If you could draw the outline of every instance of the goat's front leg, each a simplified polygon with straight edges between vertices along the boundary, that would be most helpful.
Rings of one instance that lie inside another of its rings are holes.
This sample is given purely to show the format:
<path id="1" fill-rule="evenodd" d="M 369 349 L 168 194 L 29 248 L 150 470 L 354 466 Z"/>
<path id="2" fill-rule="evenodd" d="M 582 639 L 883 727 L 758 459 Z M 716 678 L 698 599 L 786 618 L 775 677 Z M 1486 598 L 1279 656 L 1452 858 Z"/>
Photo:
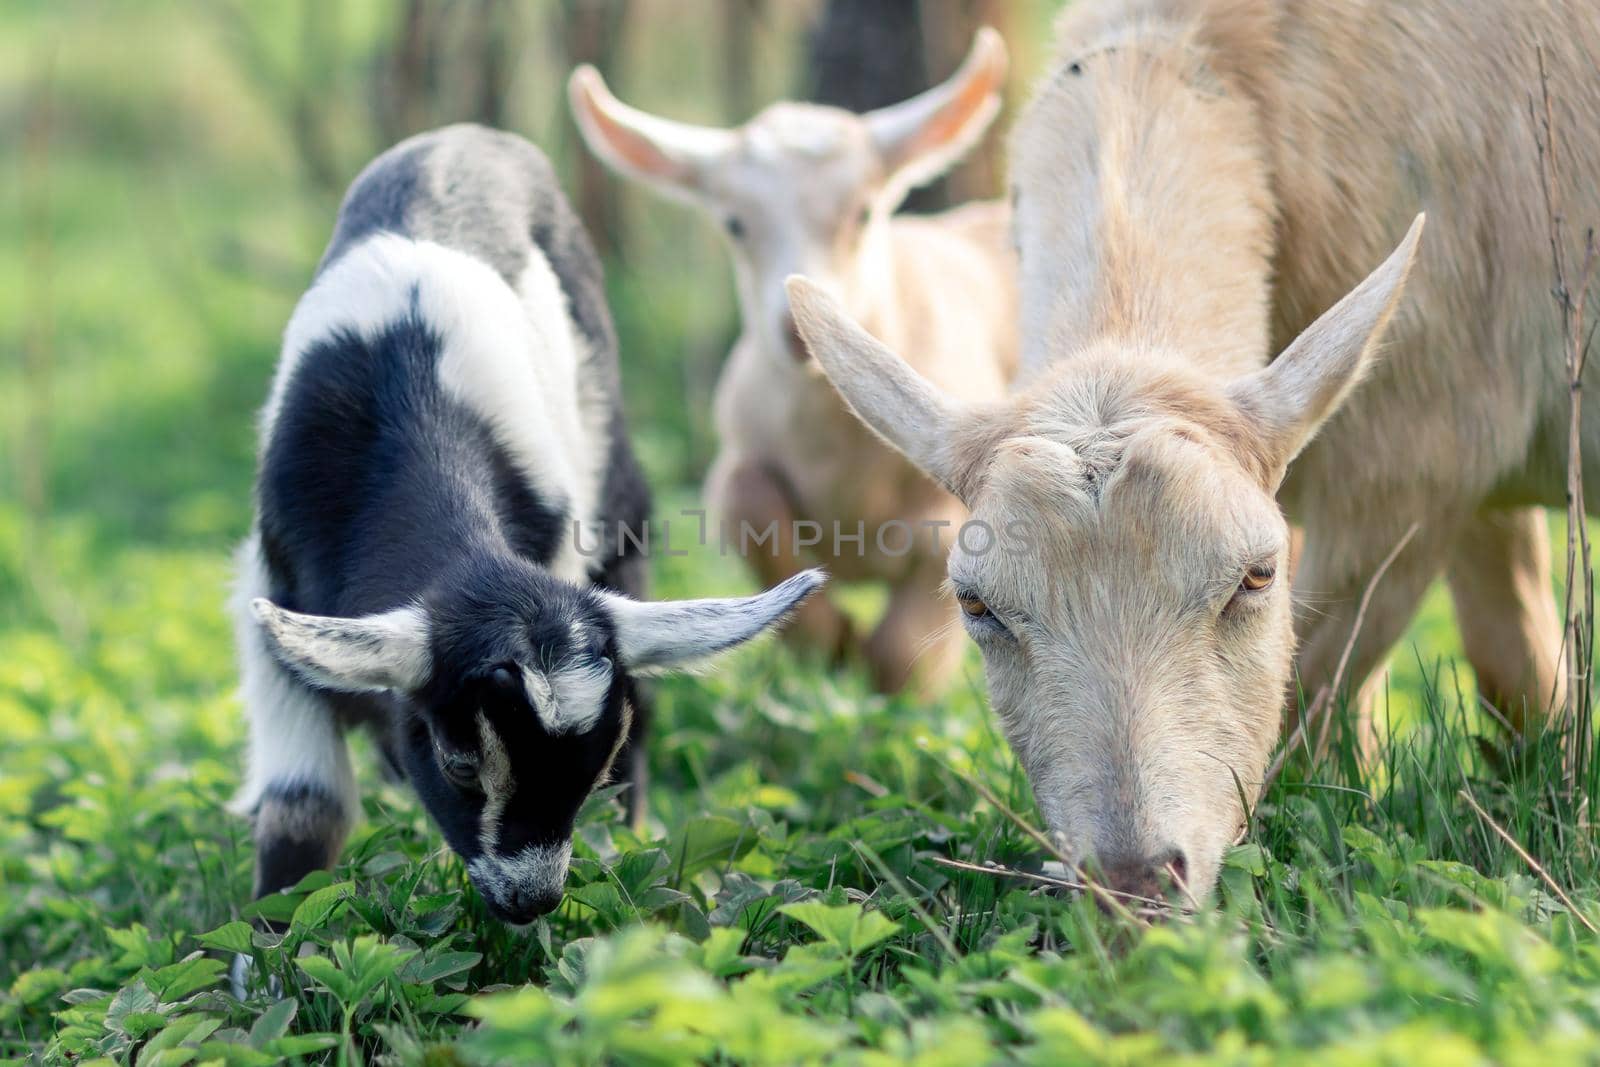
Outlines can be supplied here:
<path id="1" fill-rule="evenodd" d="M 1448 578 L 1465 650 L 1483 696 L 1505 712 L 1508 721 L 1518 733 L 1542 722 L 1551 709 L 1564 701 L 1565 682 L 1559 663 L 1563 628 L 1553 592 L 1551 550 L 1546 514 L 1541 507 L 1481 514 L 1465 523 L 1449 562 Z"/>
<path id="2" fill-rule="evenodd" d="M 295 885 L 308 873 L 335 865 L 359 804 L 344 736 L 332 706 L 264 654 L 259 662 L 244 665 L 244 695 L 251 720 L 248 780 L 235 806 L 252 817 L 256 854 L 255 897 L 260 897 Z"/>
<path id="3" fill-rule="evenodd" d="M 293 886 L 312 871 L 332 868 L 338 857 L 359 805 L 345 740 L 334 709 L 324 697 L 304 685 L 271 657 L 247 610 L 237 620 L 241 665 L 241 690 L 250 724 L 249 764 L 245 785 L 234 802 L 233 809 L 252 818 L 256 855 L 254 895 L 256 899 Z M 243 1000 L 254 983 L 252 959 L 241 954 L 229 970 L 234 996 Z M 267 987 L 276 996 L 276 978 Z"/>
<path id="4" fill-rule="evenodd" d="M 739 552 L 764 586 L 772 586 L 815 564 L 797 541 L 798 516 L 782 478 L 757 461 L 725 454 L 718 457 L 707 480 L 706 496 L 713 513 L 725 523 L 728 542 Z M 835 660 L 845 657 L 853 640 L 851 621 L 825 593 L 812 594 L 797 610 L 785 630 L 785 639 L 804 648 L 814 649 Z"/>
<path id="5" fill-rule="evenodd" d="M 241 588 L 233 609 L 241 672 L 241 692 L 249 722 L 250 739 L 246 782 L 233 804 L 234 810 L 251 817 L 256 848 L 255 897 L 296 885 L 308 872 L 333 867 L 360 806 L 340 718 L 327 697 L 303 684 L 273 657 L 247 603 L 256 590 Z"/>
<path id="6" fill-rule="evenodd" d="M 1454 533 L 1455 523 L 1431 522 L 1421 525 L 1378 582 L 1372 583 L 1373 576 L 1405 533 L 1405 523 L 1377 522 L 1358 532 L 1312 518 L 1305 523 L 1304 545 L 1292 579 L 1301 639 L 1297 660 L 1298 683 L 1311 700 L 1324 686 L 1330 686 L 1347 646 L 1351 653 L 1339 686 L 1348 693 L 1363 692 L 1357 703 L 1362 710 L 1361 735 L 1365 746 L 1374 739 L 1366 713 L 1372 689 L 1362 686 L 1408 627 L 1429 584 L 1440 572 Z M 1358 620 L 1360 601 L 1370 584 L 1372 591 L 1364 616 Z M 1290 728 L 1296 724 L 1291 700 Z"/>

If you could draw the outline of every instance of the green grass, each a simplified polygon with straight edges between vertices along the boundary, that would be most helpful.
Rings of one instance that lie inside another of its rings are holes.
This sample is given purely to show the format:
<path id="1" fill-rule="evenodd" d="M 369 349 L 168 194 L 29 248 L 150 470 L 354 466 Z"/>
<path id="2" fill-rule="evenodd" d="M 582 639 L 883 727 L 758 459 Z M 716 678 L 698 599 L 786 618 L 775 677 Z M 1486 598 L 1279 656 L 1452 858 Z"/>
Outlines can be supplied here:
<path id="1" fill-rule="evenodd" d="M 254 408 L 264 395 L 281 326 L 325 235 L 332 206 L 306 189 L 260 103 L 238 79 L 198 6 L 16 3 L 0 6 L 0 121 L 18 120 L 51 46 L 58 122 L 41 170 L 15 136 L 0 136 L 0 231 L 23 240 L 0 242 L 0 351 L 20 352 L 44 323 L 53 365 L 45 402 L 15 359 L 0 362 L 0 998 L 0 1060 L 156 1064 L 305 1062 L 488 1063 L 1236 1063 L 1553 1064 L 1593 1060 L 1600 1045 L 1600 945 L 1457 796 L 1466 788 L 1600 921 L 1591 810 L 1555 785 L 1553 745 L 1533 743 L 1506 761 L 1471 742 L 1479 725 L 1445 596 L 1436 589 L 1394 660 L 1394 721 L 1380 773 L 1364 778 L 1351 764 L 1348 738 L 1314 774 L 1294 763 L 1264 800 L 1250 839 L 1230 855 L 1214 912 L 1148 927 L 935 860 L 1030 862 L 1034 848 L 972 783 L 1032 816 L 1027 785 L 987 714 L 974 655 L 965 684 L 937 704 L 873 697 L 858 673 L 827 674 L 770 645 L 739 655 L 719 674 L 661 684 L 648 833 L 628 833 L 610 796 L 596 797 L 582 818 L 568 902 L 524 936 L 495 925 L 419 809 L 403 792 L 378 786 L 370 751 L 358 751 L 368 814 L 336 869 L 267 906 L 294 925 L 283 942 L 251 933 L 249 831 L 222 808 L 239 779 L 243 730 L 223 605 L 230 549 L 247 526 Z M 612 275 L 638 437 L 668 510 L 688 504 L 708 440 L 689 431 L 704 398 L 681 353 L 716 350 L 726 333 L 725 274 L 710 245 L 685 246 L 669 215 Z M 658 593 L 671 596 L 749 588 L 731 561 L 709 554 L 660 561 Z M 234 950 L 249 951 L 288 993 L 236 1003 L 221 974 Z M 30 470 L 47 476 L 43 514 L 23 498 Z M 48 285 L 31 265 L 41 239 L 49 246 Z M 292 56 L 293 32 L 277 32 L 272 47 Z"/>

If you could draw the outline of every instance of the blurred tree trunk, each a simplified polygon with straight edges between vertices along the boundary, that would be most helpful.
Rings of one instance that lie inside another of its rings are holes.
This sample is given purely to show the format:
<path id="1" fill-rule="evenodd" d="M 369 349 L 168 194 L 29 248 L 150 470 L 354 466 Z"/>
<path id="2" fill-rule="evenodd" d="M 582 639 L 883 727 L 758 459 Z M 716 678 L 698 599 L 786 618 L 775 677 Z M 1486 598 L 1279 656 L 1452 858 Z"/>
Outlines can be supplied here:
<path id="1" fill-rule="evenodd" d="M 754 61 L 756 24 L 761 15 L 762 0 L 724 0 L 722 7 L 721 41 L 722 45 L 722 88 L 725 119 L 731 124 L 744 123 L 756 109 L 754 90 Z"/>
<path id="2" fill-rule="evenodd" d="M 247 4 L 235 1 L 199 8 L 217 17 L 236 62 L 282 124 L 310 188 L 319 196 L 336 200 L 348 178 L 324 121 L 329 99 L 337 96 L 335 80 L 345 66 L 339 55 L 339 29 L 342 6 L 333 0 L 304 0 L 299 9 L 299 36 L 294 58 L 298 65 L 292 68 L 278 61 L 266 46 Z"/>
<path id="3" fill-rule="evenodd" d="M 87 626 L 82 611 L 59 582 L 52 551 L 51 441 L 53 426 L 56 337 L 54 213 L 52 203 L 54 173 L 52 153 L 57 121 L 54 47 L 43 49 L 23 94 L 19 176 L 23 270 L 21 277 L 22 340 L 16 475 L 27 520 L 19 559 L 23 581 L 30 585 L 38 602 L 69 644 L 80 649 L 87 639 Z"/>
<path id="4" fill-rule="evenodd" d="M 569 70 L 583 63 L 593 64 L 615 85 L 617 71 L 617 58 L 621 51 L 622 30 L 629 6 L 627 0 L 561 0 L 558 11 L 561 22 L 559 33 Z M 577 209 L 601 257 L 608 260 L 620 250 L 622 233 L 617 182 L 582 143 L 569 121 L 563 124 L 577 172 L 576 191 Z M 564 81 L 561 99 L 565 100 Z"/>
<path id="5" fill-rule="evenodd" d="M 474 50 L 479 78 L 476 97 L 470 112 L 475 120 L 499 129 L 505 126 L 507 95 L 512 76 L 513 43 L 517 38 L 511 0 L 477 0 L 474 11 L 475 21 Z"/>
<path id="6" fill-rule="evenodd" d="M 378 80 L 374 111 L 382 140 L 386 144 L 392 144 L 426 127 L 426 102 L 436 89 L 438 64 L 439 18 L 440 8 L 426 0 L 406 0 L 401 10 L 391 49 Z"/>
<path id="7" fill-rule="evenodd" d="M 373 85 L 374 114 L 383 147 L 444 122 L 468 119 L 501 128 L 506 124 L 508 91 L 513 73 L 516 10 L 509 0 L 405 0 L 399 11 L 391 45 L 378 64 L 379 74 Z"/>
<path id="8" fill-rule="evenodd" d="M 805 96 L 812 101 L 861 113 L 899 102 L 929 87 L 922 4 L 917 0 L 826 0 L 809 42 Z M 943 180 L 913 191 L 906 206 L 917 211 L 938 210 L 948 202 Z"/>

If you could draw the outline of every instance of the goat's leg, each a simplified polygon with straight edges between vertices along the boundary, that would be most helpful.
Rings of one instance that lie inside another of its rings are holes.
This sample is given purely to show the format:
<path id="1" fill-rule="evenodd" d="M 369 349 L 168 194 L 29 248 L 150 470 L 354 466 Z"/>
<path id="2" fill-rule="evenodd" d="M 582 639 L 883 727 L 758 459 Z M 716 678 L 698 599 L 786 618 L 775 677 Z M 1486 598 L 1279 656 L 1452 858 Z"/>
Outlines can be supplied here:
<path id="1" fill-rule="evenodd" d="M 337 860 L 359 804 L 345 740 L 334 708 L 325 698 L 304 685 L 271 657 L 250 617 L 239 618 L 242 692 L 250 722 L 249 766 L 246 783 L 234 803 L 234 810 L 252 817 L 256 856 L 254 897 L 259 898 L 294 885 L 312 871 L 331 868 Z M 256 982 L 252 958 L 239 954 L 229 970 L 234 995 L 242 1001 Z M 267 983 L 270 996 L 282 994 L 275 977 Z M 282 930 L 278 924 L 263 921 L 265 927 Z"/>
<path id="2" fill-rule="evenodd" d="M 1475 673 L 1480 693 L 1499 709 L 1518 733 L 1536 726 L 1564 699 L 1565 681 L 1559 666 L 1562 626 L 1553 590 L 1551 552 L 1546 514 L 1540 507 L 1483 513 L 1464 524 L 1448 565 L 1448 580 L 1467 657 Z"/>
<path id="3" fill-rule="evenodd" d="M 330 699 L 304 684 L 273 657 L 249 606 L 251 597 L 265 594 L 266 586 L 259 565 L 250 566 L 256 548 L 253 541 L 246 546 L 242 581 L 232 607 L 241 672 L 241 692 L 249 722 L 250 741 L 246 782 L 232 807 L 252 818 L 256 851 L 256 898 L 292 886 L 312 870 L 332 868 L 360 806 L 340 718 Z"/>
<path id="4" fill-rule="evenodd" d="M 1298 683 L 1310 700 L 1323 687 L 1331 684 L 1347 645 L 1351 654 L 1339 685 L 1348 692 L 1361 694 L 1355 704 L 1362 710 L 1361 737 L 1369 748 L 1374 736 L 1368 712 L 1378 684 L 1367 681 L 1409 624 L 1428 585 L 1442 570 L 1444 552 L 1452 540 L 1455 523 L 1424 523 L 1375 585 L 1371 579 L 1404 534 L 1405 524 L 1376 523 L 1360 533 L 1308 519 L 1303 550 L 1294 575 L 1294 591 L 1302 636 L 1296 662 Z M 1373 590 L 1352 645 L 1361 599 L 1370 584 Z M 1291 700 L 1290 728 L 1299 716 Z"/>
<path id="5" fill-rule="evenodd" d="M 796 541 L 796 525 L 798 518 L 783 480 L 757 461 L 723 455 L 717 460 L 707 481 L 707 498 L 711 509 L 725 525 L 726 542 L 732 550 L 741 553 L 764 587 L 774 585 L 816 563 Z M 835 660 L 843 657 L 852 645 L 851 621 L 823 591 L 809 597 L 795 612 L 785 631 L 785 639 L 799 646 L 819 651 Z"/>
<path id="6" fill-rule="evenodd" d="M 359 804 L 345 740 L 333 707 L 274 662 L 266 660 L 245 666 L 243 687 L 251 718 L 250 766 L 247 785 L 236 805 L 252 817 L 257 862 L 254 894 L 257 898 L 294 885 L 312 871 L 331 868 L 337 860 Z"/>
<path id="7" fill-rule="evenodd" d="M 895 693 L 911 682 L 919 694 L 932 697 L 943 691 L 960 662 L 966 639 L 951 602 L 939 592 L 944 573 L 943 557 L 926 561 L 891 589 L 887 609 L 865 645 L 865 654 L 875 688 L 882 693 Z"/>

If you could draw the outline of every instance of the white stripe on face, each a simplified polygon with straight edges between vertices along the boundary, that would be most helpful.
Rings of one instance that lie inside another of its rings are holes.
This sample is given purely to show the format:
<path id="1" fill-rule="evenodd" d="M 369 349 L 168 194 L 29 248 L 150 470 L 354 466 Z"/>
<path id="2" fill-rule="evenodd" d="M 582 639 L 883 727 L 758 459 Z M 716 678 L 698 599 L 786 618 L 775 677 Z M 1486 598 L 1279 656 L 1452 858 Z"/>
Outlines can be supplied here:
<path id="1" fill-rule="evenodd" d="M 525 691 L 543 728 L 552 735 L 587 731 L 593 728 L 603 712 L 613 679 L 613 667 L 604 659 L 579 661 L 547 674 L 523 668 Z"/>
<path id="2" fill-rule="evenodd" d="M 481 712 L 476 716 L 481 748 L 480 783 L 485 799 L 480 820 L 479 843 L 484 855 L 492 855 L 497 848 L 500 823 L 505 809 L 516 788 L 508 753 L 486 716 Z"/>

